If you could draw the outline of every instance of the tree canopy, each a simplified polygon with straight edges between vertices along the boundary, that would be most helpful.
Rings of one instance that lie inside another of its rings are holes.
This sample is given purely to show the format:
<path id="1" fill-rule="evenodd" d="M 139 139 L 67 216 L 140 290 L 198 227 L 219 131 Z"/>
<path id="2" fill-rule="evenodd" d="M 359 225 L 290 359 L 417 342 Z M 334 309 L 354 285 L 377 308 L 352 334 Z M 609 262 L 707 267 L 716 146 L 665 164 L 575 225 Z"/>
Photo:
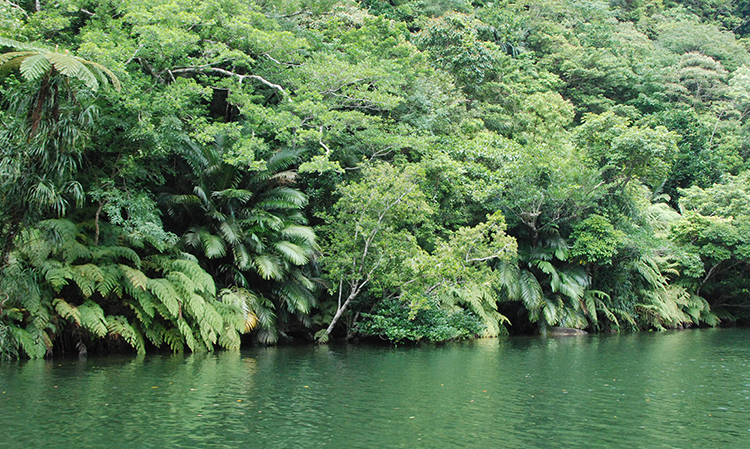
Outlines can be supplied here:
<path id="1" fill-rule="evenodd" d="M 545 332 L 555 325 L 597 331 L 678 328 L 740 322 L 747 318 L 748 204 L 750 75 L 745 4 L 728 2 L 720 10 L 707 4 L 537 0 L 529 2 L 335 0 L 123 1 L 0 2 L 0 356 L 41 357 L 56 352 L 236 349 L 245 344 L 377 337 L 396 342 L 494 336 L 509 332 Z"/>

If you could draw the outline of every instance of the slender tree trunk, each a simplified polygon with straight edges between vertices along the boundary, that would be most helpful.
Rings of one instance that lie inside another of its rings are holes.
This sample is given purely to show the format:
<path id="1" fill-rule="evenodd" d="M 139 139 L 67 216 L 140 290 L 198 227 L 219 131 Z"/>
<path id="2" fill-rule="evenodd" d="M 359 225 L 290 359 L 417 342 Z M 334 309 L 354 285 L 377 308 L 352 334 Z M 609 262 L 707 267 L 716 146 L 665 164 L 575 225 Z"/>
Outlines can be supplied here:
<path id="1" fill-rule="evenodd" d="M 100 214 L 102 210 L 103 206 L 106 202 L 107 201 L 101 201 L 100 199 L 98 208 L 95 215 L 95 227 L 94 246 L 98 246 L 99 239 L 100 233 L 100 228 L 99 224 Z"/>
<path id="2" fill-rule="evenodd" d="M 350 302 L 358 296 L 364 286 L 367 282 L 367 280 L 363 281 L 365 282 L 356 281 L 350 286 L 351 288 L 350 292 L 345 302 L 342 305 L 340 301 L 341 296 L 339 296 L 339 303 L 335 314 L 329 325 L 326 330 L 326 335 L 330 336 L 335 326 L 343 314 L 347 309 Z M 341 295 L 343 284 L 343 279 L 340 283 L 339 291 L 339 295 Z"/>
<path id="3" fill-rule="evenodd" d="M 346 310 L 348 306 L 351 301 L 357 295 L 353 294 L 350 294 L 346 301 L 339 307 L 331 322 L 326 330 L 326 335 L 330 335 L 333 329 L 338 321 Z"/>

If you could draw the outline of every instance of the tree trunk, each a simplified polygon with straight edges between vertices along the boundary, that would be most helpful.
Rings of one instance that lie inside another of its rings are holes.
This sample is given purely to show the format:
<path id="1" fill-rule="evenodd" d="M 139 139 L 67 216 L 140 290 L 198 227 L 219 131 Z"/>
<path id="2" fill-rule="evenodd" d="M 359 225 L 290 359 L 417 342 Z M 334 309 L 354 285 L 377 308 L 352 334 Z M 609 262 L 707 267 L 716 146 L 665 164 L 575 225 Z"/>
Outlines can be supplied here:
<path id="1" fill-rule="evenodd" d="M 335 325 L 338 321 L 347 308 L 351 300 L 357 295 L 350 295 L 344 303 L 338 309 L 331 322 L 326 330 L 326 335 L 330 335 Z"/>

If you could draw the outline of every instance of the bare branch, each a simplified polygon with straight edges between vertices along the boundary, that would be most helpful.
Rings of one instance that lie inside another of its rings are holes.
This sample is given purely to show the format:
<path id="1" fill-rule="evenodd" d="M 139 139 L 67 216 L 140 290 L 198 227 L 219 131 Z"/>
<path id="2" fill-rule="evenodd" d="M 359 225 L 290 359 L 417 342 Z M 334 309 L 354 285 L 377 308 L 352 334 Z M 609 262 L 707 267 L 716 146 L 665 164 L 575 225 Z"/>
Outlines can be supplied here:
<path id="1" fill-rule="evenodd" d="M 331 152 L 331 150 L 322 140 L 322 138 L 324 126 L 320 126 L 319 130 L 321 134 L 321 138 L 319 140 L 319 144 L 326 150 L 325 155 L 326 157 L 330 156 Z"/>
<path id="2" fill-rule="evenodd" d="M 281 65 L 289 67 L 298 67 L 302 65 L 302 64 L 291 63 L 278 61 L 277 59 L 273 58 L 270 54 L 266 53 L 264 53 L 264 57 L 265 56 L 273 62 L 279 65 Z"/>
<path id="3" fill-rule="evenodd" d="M 171 70 L 171 74 L 194 73 L 206 73 L 206 72 L 219 74 L 224 76 L 237 77 L 240 83 L 247 78 L 256 80 L 282 93 L 282 95 L 286 95 L 286 91 L 279 85 L 271 82 L 260 76 L 256 75 L 244 75 L 218 68 L 208 66 L 210 67 L 195 67 L 179 68 Z"/>
<path id="4" fill-rule="evenodd" d="M 139 58 L 136 59 L 140 62 L 142 66 L 148 70 L 151 75 L 161 82 L 164 82 L 163 77 L 161 77 L 145 59 L 139 57 Z"/>
<path id="5" fill-rule="evenodd" d="M 266 17 L 270 19 L 276 19 L 291 18 L 300 15 L 312 15 L 314 14 L 310 11 L 302 10 L 297 12 L 289 14 L 283 15 L 267 15 Z"/>
<path id="6" fill-rule="evenodd" d="M 8 0 L 6 0 L 6 3 L 13 8 L 19 10 L 28 18 L 29 18 L 29 15 L 23 8 L 16 4 Z"/>
<path id="7" fill-rule="evenodd" d="M 137 54 L 142 47 L 142 45 L 136 49 L 132 55 L 125 63 L 125 65 L 126 65 L 133 61 L 135 58 Z"/>

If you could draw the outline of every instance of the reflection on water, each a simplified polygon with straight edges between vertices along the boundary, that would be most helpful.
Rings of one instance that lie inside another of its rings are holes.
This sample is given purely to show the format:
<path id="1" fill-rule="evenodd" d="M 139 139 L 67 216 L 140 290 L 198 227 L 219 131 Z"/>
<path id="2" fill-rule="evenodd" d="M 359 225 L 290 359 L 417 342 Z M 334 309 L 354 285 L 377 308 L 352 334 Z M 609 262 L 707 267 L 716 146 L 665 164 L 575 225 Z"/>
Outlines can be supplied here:
<path id="1" fill-rule="evenodd" d="M 576 447 L 599 448 L 625 447 L 674 448 L 707 447 L 750 447 L 750 368 L 749 329 L 547 338 L 488 339 L 436 347 L 390 348 L 356 346 L 328 346 L 261 348 L 240 352 L 166 356 L 90 358 L 86 360 L 32 361 L 0 365 L 0 426 L 4 430 L 0 447 L 171 448 L 441 448 L 478 447 L 519 448 Z"/>

